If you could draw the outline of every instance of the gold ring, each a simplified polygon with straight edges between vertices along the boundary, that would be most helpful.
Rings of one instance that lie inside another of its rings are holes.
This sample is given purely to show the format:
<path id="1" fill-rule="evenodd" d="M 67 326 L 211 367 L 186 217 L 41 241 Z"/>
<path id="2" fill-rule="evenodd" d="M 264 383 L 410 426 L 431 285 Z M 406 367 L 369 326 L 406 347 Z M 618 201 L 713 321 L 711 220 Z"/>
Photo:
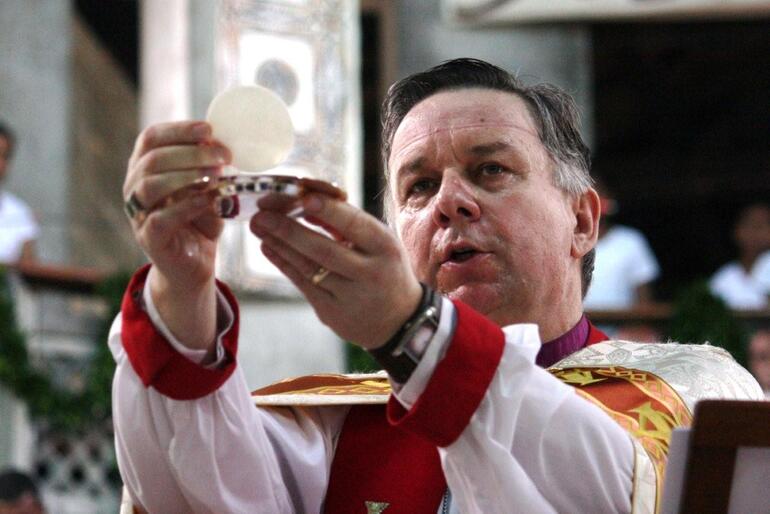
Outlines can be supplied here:
<path id="1" fill-rule="evenodd" d="M 330 270 L 329 270 L 322 266 L 321 265 L 313 275 L 312 274 L 311 280 L 313 284 L 317 286 L 330 274 Z"/>
<path id="2" fill-rule="evenodd" d="M 141 203 L 136 196 L 136 192 L 132 192 L 128 199 L 124 204 L 124 210 L 127 215 L 130 219 L 134 220 L 140 223 L 146 215 L 147 211 L 145 207 Z"/>

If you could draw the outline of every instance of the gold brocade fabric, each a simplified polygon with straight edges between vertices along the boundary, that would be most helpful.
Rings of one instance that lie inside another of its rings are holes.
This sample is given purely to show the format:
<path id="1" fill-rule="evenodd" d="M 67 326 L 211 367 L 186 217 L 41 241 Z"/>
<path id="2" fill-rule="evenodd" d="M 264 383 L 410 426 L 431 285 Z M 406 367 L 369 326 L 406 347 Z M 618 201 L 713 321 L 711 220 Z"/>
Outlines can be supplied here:
<path id="1" fill-rule="evenodd" d="M 555 376 L 567 384 L 573 386 L 579 394 L 599 407 L 611 417 L 640 443 L 649 456 L 655 468 L 658 496 L 655 503 L 659 504 L 662 485 L 672 430 L 677 427 L 687 427 L 691 425 L 692 415 L 684 401 L 670 385 L 657 376 L 649 372 L 615 366 L 596 368 L 569 368 L 548 370 Z"/>
<path id="2" fill-rule="evenodd" d="M 641 343 L 615 340 L 589 345 L 555 364 L 549 371 L 575 387 L 579 393 L 603 409 L 632 435 L 636 451 L 632 508 L 634 513 L 657 512 L 662 493 L 660 486 L 667 458 L 669 439 L 673 427 L 690 425 L 692 413 L 698 401 L 706 399 L 760 399 L 762 393 L 755 379 L 724 350 L 707 344 Z"/>
<path id="3" fill-rule="evenodd" d="M 288 405 L 381 404 L 387 403 L 391 391 L 391 387 L 386 375 L 382 373 L 374 374 L 348 375 L 325 374 L 313 375 L 284 380 L 252 392 L 252 397 L 256 405 L 290 406 Z"/>
<path id="4" fill-rule="evenodd" d="M 391 391 L 391 387 L 387 380 L 362 380 L 344 384 L 329 384 L 295 390 L 285 394 L 305 394 L 328 395 L 336 396 L 339 395 L 389 395 Z"/>

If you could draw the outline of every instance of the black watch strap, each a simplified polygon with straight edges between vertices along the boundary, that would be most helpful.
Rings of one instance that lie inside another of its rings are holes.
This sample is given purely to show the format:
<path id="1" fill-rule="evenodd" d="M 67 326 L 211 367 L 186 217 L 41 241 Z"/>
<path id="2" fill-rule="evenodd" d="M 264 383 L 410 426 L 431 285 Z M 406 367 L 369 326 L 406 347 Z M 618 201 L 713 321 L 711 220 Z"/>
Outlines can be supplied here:
<path id="1" fill-rule="evenodd" d="M 391 378 L 400 383 L 405 383 L 409 378 L 419 362 L 421 355 L 415 355 L 408 345 L 422 327 L 428 326 L 435 332 L 439 324 L 442 301 L 442 297 L 436 292 L 425 284 L 421 284 L 422 290 L 422 298 L 417 308 L 410 318 L 406 321 L 393 337 L 380 347 L 369 351 L 378 363 L 387 371 Z"/>

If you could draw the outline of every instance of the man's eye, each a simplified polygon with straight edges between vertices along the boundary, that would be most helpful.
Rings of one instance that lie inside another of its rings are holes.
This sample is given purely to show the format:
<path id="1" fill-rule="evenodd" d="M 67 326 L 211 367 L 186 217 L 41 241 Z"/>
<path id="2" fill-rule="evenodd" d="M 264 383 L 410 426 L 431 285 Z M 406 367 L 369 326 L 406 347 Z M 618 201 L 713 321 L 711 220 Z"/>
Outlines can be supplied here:
<path id="1" fill-rule="evenodd" d="M 482 165 L 479 169 L 480 172 L 486 175 L 498 175 L 504 172 L 505 168 L 500 165 L 491 163 Z"/>
<path id="2" fill-rule="evenodd" d="M 419 179 L 414 182 L 409 186 L 408 191 L 408 195 L 423 193 L 429 191 L 435 187 L 435 180 L 431 179 Z"/>

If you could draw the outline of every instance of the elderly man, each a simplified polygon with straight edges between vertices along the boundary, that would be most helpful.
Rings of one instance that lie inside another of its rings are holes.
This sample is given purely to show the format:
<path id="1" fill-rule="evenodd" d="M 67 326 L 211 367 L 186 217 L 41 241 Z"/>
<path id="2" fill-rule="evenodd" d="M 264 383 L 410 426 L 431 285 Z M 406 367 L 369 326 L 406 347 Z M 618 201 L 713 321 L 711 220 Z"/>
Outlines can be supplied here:
<path id="1" fill-rule="evenodd" d="M 589 283 L 599 218 L 599 200 L 588 175 L 588 152 L 577 131 L 576 107 L 568 96 L 551 86 L 525 87 L 506 72 L 479 60 L 459 59 L 405 79 L 392 87 L 385 103 L 383 145 L 389 183 L 386 209 L 393 230 L 345 202 L 314 193 L 302 198 L 304 212 L 336 234 L 333 240 L 310 230 L 278 211 L 265 208 L 251 220 L 251 230 L 262 239 L 262 251 L 304 294 L 322 320 L 344 338 L 372 352 L 388 372 L 393 393 L 386 405 L 334 405 L 255 408 L 236 360 L 238 317 L 235 299 L 213 276 L 216 241 L 222 227 L 207 195 L 193 195 L 173 203 L 159 202 L 170 192 L 163 175 L 214 175 L 231 157 L 203 122 L 184 122 L 151 127 L 139 137 L 123 190 L 134 206 L 153 206 L 131 220 L 137 238 L 153 264 L 133 278 L 109 340 L 116 362 L 114 414 L 119 465 L 133 503 L 151 512 L 374 512 L 397 513 L 624 512 L 653 509 L 670 427 L 687 422 L 688 408 L 663 380 L 646 372 L 637 347 L 615 348 L 583 317 L 581 299 Z M 696 370 L 717 366 L 737 395 L 759 396 L 757 384 L 727 356 L 707 351 Z M 612 366 L 619 349 L 636 372 Z M 561 366 L 590 349 L 590 357 Z"/>

